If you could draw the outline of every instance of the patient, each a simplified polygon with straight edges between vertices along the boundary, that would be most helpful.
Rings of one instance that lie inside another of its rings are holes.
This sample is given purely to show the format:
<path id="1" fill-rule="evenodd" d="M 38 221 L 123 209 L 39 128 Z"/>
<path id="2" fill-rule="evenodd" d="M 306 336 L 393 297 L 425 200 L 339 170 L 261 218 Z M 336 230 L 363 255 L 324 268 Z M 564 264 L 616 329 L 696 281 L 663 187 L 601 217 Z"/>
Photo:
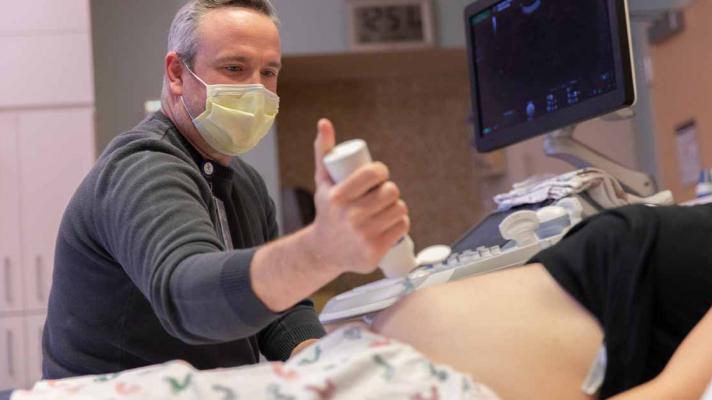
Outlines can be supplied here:
<path id="1" fill-rule="evenodd" d="M 712 206 L 651 208 L 643 206 L 634 206 L 603 213 L 575 227 L 561 243 L 537 255 L 530 265 L 435 287 L 413 294 L 379 315 L 373 327 L 376 332 L 409 343 L 435 361 L 457 368 L 490 387 L 504 399 L 587 399 L 581 388 L 603 343 L 608 363 L 599 393 L 600 398 L 608 398 L 657 378 L 648 384 L 623 394 L 622 399 L 699 399 L 712 376 L 712 236 Z M 686 336 L 686 341 L 669 363 L 670 358 Z"/>

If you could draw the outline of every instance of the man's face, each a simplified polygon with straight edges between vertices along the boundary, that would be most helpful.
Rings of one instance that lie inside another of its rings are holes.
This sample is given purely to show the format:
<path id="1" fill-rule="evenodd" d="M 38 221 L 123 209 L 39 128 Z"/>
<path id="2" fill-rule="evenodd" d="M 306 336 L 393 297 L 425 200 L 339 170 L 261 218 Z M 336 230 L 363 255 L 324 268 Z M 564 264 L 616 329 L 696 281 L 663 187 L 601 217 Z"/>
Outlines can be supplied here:
<path id="1" fill-rule="evenodd" d="M 260 83 L 276 94 L 278 74 L 281 66 L 281 49 L 279 33 L 277 27 L 269 17 L 249 9 L 232 7 L 217 9 L 209 12 L 202 19 L 197 30 L 198 43 L 192 67 L 193 71 L 207 84 L 253 84 Z M 185 70 L 183 81 L 188 100 L 198 109 L 204 109 L 205 87 Z"/>

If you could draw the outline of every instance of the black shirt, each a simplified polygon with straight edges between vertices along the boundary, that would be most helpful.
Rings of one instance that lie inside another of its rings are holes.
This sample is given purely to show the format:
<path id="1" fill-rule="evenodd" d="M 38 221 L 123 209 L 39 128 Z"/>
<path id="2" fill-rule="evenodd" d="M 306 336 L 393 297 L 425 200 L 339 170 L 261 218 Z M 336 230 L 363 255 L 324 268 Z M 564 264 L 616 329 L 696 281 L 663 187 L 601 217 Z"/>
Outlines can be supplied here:
<path id="1" fill-rule="evenodd" d="M 606 398 L 650 380 L 661 372 L 681 342 L 712 306 L 712 205 L 689 207 L 649 207 L 638 205 L 604 212 L 576 226 L 558 245 L 543 251 L 530 261 L 542 263 L 559 284 L 595 316 L 603 328 L 608 362 L 600 397 Z"/>

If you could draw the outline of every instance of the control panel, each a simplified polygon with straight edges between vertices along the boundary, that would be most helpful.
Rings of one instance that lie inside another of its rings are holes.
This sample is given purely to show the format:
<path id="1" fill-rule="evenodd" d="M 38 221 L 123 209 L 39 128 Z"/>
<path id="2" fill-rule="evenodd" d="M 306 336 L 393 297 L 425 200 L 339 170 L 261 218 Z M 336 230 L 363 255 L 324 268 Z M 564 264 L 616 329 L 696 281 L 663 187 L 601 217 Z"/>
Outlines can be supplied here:
<path id="1" fill-rule="evenodd" d="M 504 246 L 481 247 L 450 254 L 440 252 L 442 260 L 430 260 L 430 264 L 420 266 L 405 277 L 380 280 L 351 290 L 334 297 L 328 302 L 320 315 L 321 323 L 328 323 L 368 316 L 395 304 L 400 298 L 420 289 L 477 275 L 523 265 L 536 254 L 560 241 L 569 229 L 581 219 L 581 208 L 571 199 L 563 199 L 561 205 L 545 207 L 537 211 L 519 211 L 510 215 L 500 223 L 499 228 L 501 236 L 508 240 Z"/>

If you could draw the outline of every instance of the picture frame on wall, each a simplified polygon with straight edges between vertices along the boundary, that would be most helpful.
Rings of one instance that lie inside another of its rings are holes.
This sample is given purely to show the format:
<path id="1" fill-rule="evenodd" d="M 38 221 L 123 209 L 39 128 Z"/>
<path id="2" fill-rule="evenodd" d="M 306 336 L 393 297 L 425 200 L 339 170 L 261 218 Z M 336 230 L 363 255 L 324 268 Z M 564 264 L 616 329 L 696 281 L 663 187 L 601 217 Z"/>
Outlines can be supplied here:
<path id="1" fill-rule="evenodd" d="M 355 51 L 375 51 L 402 50 L 433 47 L 435 43 L 433 12 L 431 0 L 347 0 L 349 29 L 350 48 Z"/>

